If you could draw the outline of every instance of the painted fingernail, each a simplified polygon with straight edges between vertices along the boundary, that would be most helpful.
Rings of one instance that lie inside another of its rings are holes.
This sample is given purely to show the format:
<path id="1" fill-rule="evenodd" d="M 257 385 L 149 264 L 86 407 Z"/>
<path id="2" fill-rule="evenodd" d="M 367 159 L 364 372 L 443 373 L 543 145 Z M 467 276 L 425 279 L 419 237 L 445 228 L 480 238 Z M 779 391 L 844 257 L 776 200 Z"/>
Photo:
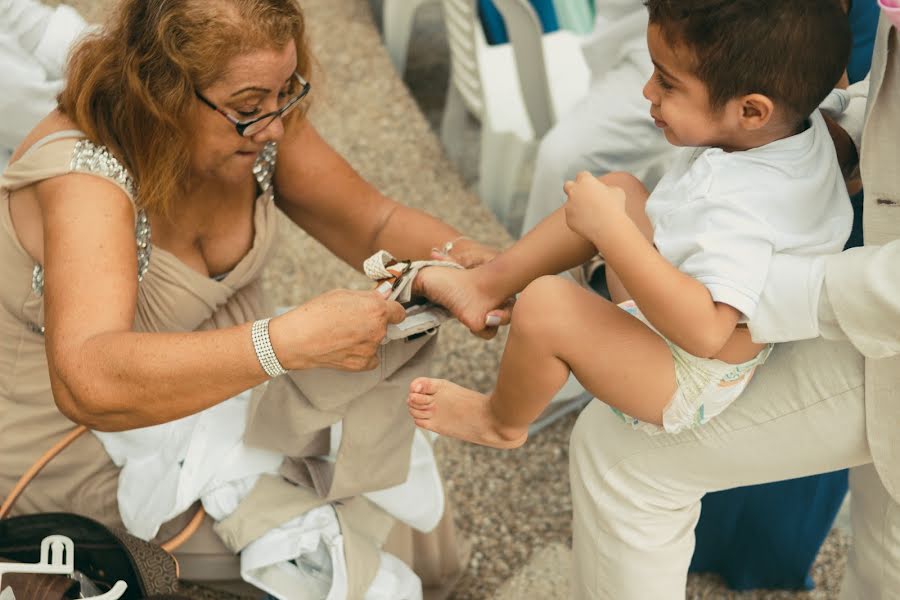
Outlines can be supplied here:
<path id="1" fill-rule="evenodd" d="M 386 281 L 382 283 L 376 288 L 379 293 L 384 294 L 391 290 L 392 289 L 392 285 L 390 282 Z"/>
<path id="2" fill-rule="evenodd" d="M 488 315 L 485 320 L 486 326 L 490 327 L 494 327 L 499 326 L 501 322 L 501 318 L 496 315 Z"/>

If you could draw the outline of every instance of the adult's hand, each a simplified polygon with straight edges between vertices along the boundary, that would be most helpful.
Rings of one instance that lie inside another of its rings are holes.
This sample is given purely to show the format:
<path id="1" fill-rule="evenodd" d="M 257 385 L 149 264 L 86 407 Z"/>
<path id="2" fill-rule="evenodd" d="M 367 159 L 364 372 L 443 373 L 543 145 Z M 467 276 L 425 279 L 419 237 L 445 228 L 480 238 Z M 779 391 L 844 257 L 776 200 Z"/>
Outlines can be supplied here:
<path id="1" fill-rule="evenodd" d="M 826 124 L 834 145 L 840 166 L 848 191 L 852 195 L 858 192 L 862 186 L 859 169 L 859 159 L 858 150 L 849 134 L 828 115 L 822 112 Z"/>
<path id="2" fill-rule="evenodd" d="M 464 325 L 474 334 L 485 339 L 493 338 L 497 334 L 498 327 L 510 323 L 513 300 L 495 297 L 491 292 L 489 282 L 483 281 L 482 271 L 478 269 L 465 270 L 437 267 L 430 267 L 420 270 L 415 283 L 415 292 L 446 308 Z"/>
<path id="3" fill-rule="evenodd" d="M 317 368 L 328 368 L 349 371 L 362 371 L 374 369 L 378 364 L 378 349 L 386 334 L 387 325 L 401 322 L 405 317 L 405 311 L 399 303 L 387 300 L 377 291 L 353 291 L 340 289 L 328 292 L 270 321 L 270 336 L 275 352 L 283 366 L 290 370 Z"/>

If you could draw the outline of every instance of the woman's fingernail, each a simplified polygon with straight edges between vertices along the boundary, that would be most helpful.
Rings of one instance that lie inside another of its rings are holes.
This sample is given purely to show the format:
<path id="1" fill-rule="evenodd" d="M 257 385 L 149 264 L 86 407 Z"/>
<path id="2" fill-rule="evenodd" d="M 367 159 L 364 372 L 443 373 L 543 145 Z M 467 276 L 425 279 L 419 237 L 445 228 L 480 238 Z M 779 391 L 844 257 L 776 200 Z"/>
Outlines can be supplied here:
<path id="1" fill-rule="evenodd" d="M 386 281 L 382 283 L 376 288 L 379 293 L 384 294 L 388 292 L 392 289 L 392 284 L 388 281 Z"/>
<path id="2" fill-rule="evenodd" d="M 494 327 L 499 326 L 501 322 L 501 318 L 496 315 L 488 315 L 485 320 L 486 326 L 490 327 Z"/>

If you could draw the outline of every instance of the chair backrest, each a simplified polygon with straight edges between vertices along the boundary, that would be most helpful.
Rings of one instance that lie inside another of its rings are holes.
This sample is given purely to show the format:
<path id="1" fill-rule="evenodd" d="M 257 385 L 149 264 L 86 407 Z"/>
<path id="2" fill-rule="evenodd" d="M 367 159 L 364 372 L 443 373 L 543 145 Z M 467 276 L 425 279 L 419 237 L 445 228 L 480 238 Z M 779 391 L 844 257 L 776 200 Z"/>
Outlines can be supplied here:
<path id="1" fill-rule="evenodd" d="M 542 42 L 543 30 L 539 17 L 528 0 L 493 0 L 505 23 L 515 59 L 520 88 L 524 102 L 535 136 L 539 139 L 549 130 L 555 120 L 546 69 Z M 479 51 L 486 43 L 478 14 L 478 0 L 442 0 L 445 23 L 450 51 L 450 82 L 460 93 L 469 111 L 479 118 L 483 118 L 484 102 L 480 76 Z"/>
<path id="2" fill-rule="evenodd" d="M 543 29 L 541 22 L 533 7 L 528 0 L 493 0 L 505 23 L 515 58 L 520 87 L 526 109 L 529 116 L 536 139 L 541 139 L 555 122 L 542 41 Z"/>
<path id="3" fill-rule="evenodd" d="M 450 85 L 454 85 L 461 95 L 468 110 L 480 119 L 483 118 L 484 102 L 479 69 L 479 46 L 486 44 L 479 20 L 476 0 L 441 0 L 450 53 Z"/>

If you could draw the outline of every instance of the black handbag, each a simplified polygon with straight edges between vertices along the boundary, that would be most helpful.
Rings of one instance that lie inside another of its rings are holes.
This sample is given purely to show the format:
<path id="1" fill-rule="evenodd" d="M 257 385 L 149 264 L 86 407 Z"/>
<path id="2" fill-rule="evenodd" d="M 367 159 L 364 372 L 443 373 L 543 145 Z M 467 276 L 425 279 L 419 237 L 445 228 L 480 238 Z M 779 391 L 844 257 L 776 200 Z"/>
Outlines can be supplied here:
<path id="1" fill-rule="evenodd" d="M 156 595 L 173 594 L 178 588 L 177 566 L 174 558 L 160 547 L 120 531 L 115 531 L 88 517 L 70 513 L 39 513 L 0 520 L 0 560 L 11 562 L 36 563 L 40 561 L 41 542 L 47 536 L 57 534 L 70 538 L 74 544 L 74 562 L 76 571 L 91 581 L 101 593 L 108 591 L 119 579 L 128 585 L 122 600 L 142 599 Z M 4 576 L 4 585 L 9 584 L 18 599 L 31 600 L 45 600 L 31 597 L 34 591 L 28 592 L 23 588 L 40 586 L 39 579 L 32 575 L 11 575 Z M 73 597 L 59 594 L 59 588 L 50 589 L 49 582 L 43 596 L 47 599 Z M 71 594 L 71 587 L 63 592 Z M 42 576 L 58 578 L 63 576 Z"/>
<path id="2" fill-rule="evenodd" d="M 153 544 L 122 531 L 111 529 L 88 517 L 72 513 L 44 513 L 7 517 L 18 497 L 33 478 L 56 456 L 87 430 L 84 426 L 78 426 L 49 449 L 20 479 L 0 506 L 0 562 L 38 563 L 41 558 L 41 544 L 45 537 L 56 534 L 70 538 L 74 545 L 74 562 L 76 571 L 84 582 L 104 594 L 120 579 L 128 585 L 120 600 L 153 598 L 174 600 L 185 597 L 176 595 L 178 588 L 178 565 L 171 553 L 202 524 L 204 513 L 201 507 L 181 532 L 162 545 Z M 80 597 L 80 585 L 77 580 L 58 575 L 8 573 L 2 580 L 3 588 L 10 586 L 17 600 L 61 600 Z"/>

